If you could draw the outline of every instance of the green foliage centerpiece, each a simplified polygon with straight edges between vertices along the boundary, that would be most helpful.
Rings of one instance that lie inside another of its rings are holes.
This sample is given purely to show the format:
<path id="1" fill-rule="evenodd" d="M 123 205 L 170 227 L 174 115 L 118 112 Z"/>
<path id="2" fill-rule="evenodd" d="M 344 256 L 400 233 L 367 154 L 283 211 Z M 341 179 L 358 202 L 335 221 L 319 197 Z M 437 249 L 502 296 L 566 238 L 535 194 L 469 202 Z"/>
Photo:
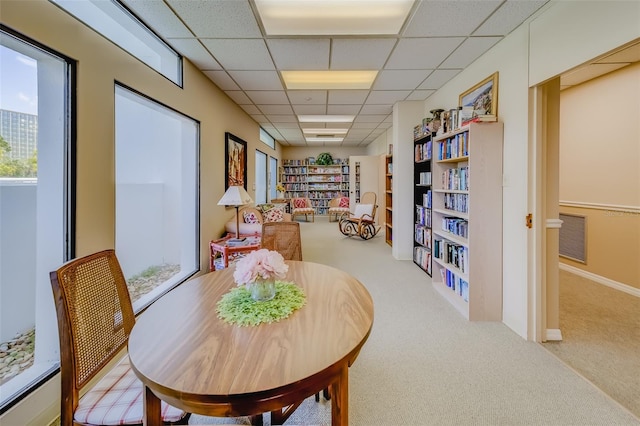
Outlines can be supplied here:
<path id="1" fill-rule="evenodd" d="M 277 280 L 284 278 L 288 270 L 288 266 L 279 252 L 261 249 L 250 253 L 245 257 L 237 262 L 233 277 L 238 286 L 223 296 L 217 305 L 218 317 L 226 322 L 243 326 L 252 326 L 264 323 L 272 323 L 288 317 L 292 313 L 304 305 L 305 301 L 305 296 L 303 291 L 293 283 Z"/>
<path id="2" fill-rule="evenodd" d="M 332 165 L 333 163 L 333 159 L 330 153 L 326 152 L 324 152 L 319 154 L 316 160 L 316 164 L 319 165 Z"/>

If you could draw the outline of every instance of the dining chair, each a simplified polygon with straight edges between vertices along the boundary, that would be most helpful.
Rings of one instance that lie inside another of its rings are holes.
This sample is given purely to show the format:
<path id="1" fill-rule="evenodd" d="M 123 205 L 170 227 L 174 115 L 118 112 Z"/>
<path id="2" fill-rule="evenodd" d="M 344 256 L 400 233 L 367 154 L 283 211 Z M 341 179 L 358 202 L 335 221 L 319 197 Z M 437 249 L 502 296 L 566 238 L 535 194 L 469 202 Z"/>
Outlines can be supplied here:
<path id="1" fill-rule="evenodd" d="M 60 349 L 61 393 L 61 426 L 68 426 L 76 424 L 95 425 L 112 425 L 143 424 L 143 386 L 131 368 L 128 355 L 117 361 L 122 356 L 135 321 L 134 312 L 124 276 L 114 250 L 110 249 L 75 259 L 64 264 L 50 275 L 58 322 Z M 164 423 L 186 424 L 190 414 L 162 402 L 162 415 Z"/>
<path id="2" fill-rule="evenodd" d="M 300 224 L 297 222 L 266 222 L 262 224 L 261 246 L 264 248 L 277 251 L 283 256 L 285 260 L 302 260 L 302 249 L 300 231 Z"/>
<path id="3" fill-rule="evenodd" d="M 344 235 L 349 236 L 357 235 L 366 240 L 373 238 L 379 231 L 381 227 L 375 225 L 375 217 L 377 209 L 377 195 L 373 192 L 365 192 L 361 197 L 360 202 L 356 204 L 353 213 L 349 212 L 345 213 L 340 217 L 339 224 L 339 229 Z"/>

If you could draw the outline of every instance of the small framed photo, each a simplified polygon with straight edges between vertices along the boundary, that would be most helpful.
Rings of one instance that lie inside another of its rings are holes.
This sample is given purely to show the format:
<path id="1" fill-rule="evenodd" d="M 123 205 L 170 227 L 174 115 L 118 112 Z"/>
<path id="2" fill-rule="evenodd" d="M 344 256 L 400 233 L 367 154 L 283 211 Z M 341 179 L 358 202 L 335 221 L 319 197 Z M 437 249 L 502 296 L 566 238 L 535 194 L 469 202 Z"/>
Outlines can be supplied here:
<path id="1" fill-rule="evenodd" d="M 475 115 L 491 115 L 498 116 L 498 72 L 496 72 L 483 80 L 466 91 L 459 95 L 459 106 L 463 107 L 472 107 Z"/>

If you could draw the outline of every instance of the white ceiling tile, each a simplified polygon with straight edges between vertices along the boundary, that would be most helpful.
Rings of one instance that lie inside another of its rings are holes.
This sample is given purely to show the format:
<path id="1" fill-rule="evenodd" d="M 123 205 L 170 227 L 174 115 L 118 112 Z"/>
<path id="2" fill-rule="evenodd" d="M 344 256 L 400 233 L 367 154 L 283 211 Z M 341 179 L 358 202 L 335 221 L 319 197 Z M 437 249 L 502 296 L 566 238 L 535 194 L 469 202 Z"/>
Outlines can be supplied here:
<path id="1" fill-rule="evenodd" d="M 251 104 L 240 104 L 241 107 L 244 111 L 253 116 L 260 115 L 261 113 L 260 111 L 255 105 Z M 266 120 L 266 117 L 262 118 Z"/>
<path id="2" fill-rule="evenodd" d="M 420 101 L 424 100 L 434 93 L 435 93 L 435 90 L 415 90 L 405 99 L 408 101 Z"/>
<path id="3" fill-rule="evenodd" d="M 356 124 L 367 123 L 376 123 L 376 125 L 382 121 L 387 117 L 387 114 L 364 115 L 363 115 L 361 114 L 354 119 L 354 127 Z M 375 127 L 377 126 L 372 126 Z"/>
<path id="4" fill-rule="evenodd" d="M 179 14 L 186 25 L 190 27 L 197 37 L 218 38 L 249 38 L 262 37 L 259 28 L 248 1 L 244 0 L 166 0 L 169 5 Z"/>
<path id="5" fill-rule="evenodd" d="M 299 129 L 299 124 L 296 122 L 293 122 L 289 123 L 277 123 L 275 126 L 276 128 L 281 129 Z"/>
<path id="6" fill-rule="evenodd" d="M 361 108 L 361 104 L 353 105 L 336 105 L 328 104 L 327 107 L 327 114 L 346 115 L 354 115 L 359 112 Z"/>
<path id="7" fill-rule="evenodd" d="M 283 90 L 283 86 L 276 71 L 230 71 L 229 73 L 239 86 L 244 90 Z"/>
<path id="8" fill-rule="evenodd" d="M 257 104 L 258 108 L 266 115 L 281 115 L 294 114 L 293 110 L 290 105 L 265 105 Z"/>
<path id="9" fill-rule="evenodd" d="M 278 70 L 327 70 L 329 66 L 329 57 L 330 39 L 268 39 L 267 44 Z"/>
<path id="10" fill-rule="evenodd" d="M 129 8 L 140 19 L 158 34 L 166 38 L 177 37 L 193 37 L 193 35 L 178 18 L 172 10 L 163 2 L 152 0 L 121 0 L 123 4 Z"/>
<path id="11" fill-rule="evenodd" d="M 289 104 L 288 100 L 284 91 L 247 91 L 246 93 L 249 98 L 256 104 L 277 104 L 284 105 Z"/>
<path id="12" fill-rule="evenodd" d="M 392 126 L 392 122 L 384 121 L 377 127 L 383 130 L 387 130 L 388 129 Z"/>
<path id="13" fill-rule="evenodd" d="M 332 40 L 331 57 L 331 69 L 336 70 L 372 70 L 379 69 L 383 67 L 391 51 L 396 43 L 396 39 L 347 39 L 337 38 Z"/>
<path id="14" fill-rule="evenodd" d="M 431 72 L 433 70 L 382 70 L 378 75 L 372 88 L 374 90 L 412 90 L 418 87 Z"/>
<path id="15" fill-rule="evenodd" d="M 255 121 L 259 123 L 268 122 L 267 117 L 261 114 L 251 114 L 251 116 Z"/>
<path id="16" fill-rule="evenodd" d="M 293 107 L 295 114 L 300 115 L 321 115 L 326 113 L 326 105 L 298 105 L 294 104 Z"/>
<path id="17" fill-rule="evenodd" d="M 390 104 L 386 105 L 364 105 L 361 110 L 359 114 L 382 114 L 386 115 L 392 113 L 393 106 Z"/>
<path id="18" fill-rule="evenodd" d="M 274 124 L 281 123 L 298 123 L 297 116 L 293 115 L 270 115 L 266 118 L 268 118 L 270 122 Z"/>
<path id="19" fill-rule="evenodd" d="M 284 137 L 288 139 L 290 138 L 303 139 L 304 139 L 303 136 L 302 132 L 298 129 L 280 129 L 279 127 L 279 131 L 282 135 Z"/>
<path id="20" fill-rule="evenodd" d="M 204 74 L 208 77 L 222 90 L 239 90 L 240 88 L 233 80 L 225 71 L 204 71 Z"/>
<path id="21" fill-rule="evenodd" d="M 252 104 L 252 102 L 249 98 L 244 92 L 240 91 L 236 91 L 230 90 L 232 91 L 225 91 L 225 92 L 236 104 L 243 105 L 248 104 Z M 259 111 L 255 111 L 251 113 L 259 113 Z"/>
<path id="22" fill-rule="evenodd" d="M 273 70 L 275 68 L 265 44 L 264 40 L 260 39 L 201 39 L 202 42 L 215 57 L 220 64 L 227 70 Z"/>
<path id="23" fill-rule="evenodd" d="M 427 38 L 401 39 L 398 43 L 384 69 L 434 69 L 464 41 L 464 37 L 447 37 L 445 38 Z"/>
<path id="24" fill-rule="evenodd" d="M 369 94 L 369 90 L 330 90 L 328 94 L 328 104 L 362 104 Z"/>
<path id="25" fill-rule="evenodd" d="M 508 34 L 520 25 L 525 20 L 541 7 L 549 1 L 547 0 L 529 0 L 525 1 L 519 0 L 508 0 L 476 30 L 472 35 L 499 35 L 503 36 Z"/>
<path id="26" fill-rule="evenodd" d="M 465 68 L 480 56 L 502 39 L 502 37 L 471 37 L 464 41 L 440 66 L 444 68 Z"/>
<path id="27" fill-rule="evenodd" d="M 462 0 L 458 1 L 444 0 L 430 0 L 421 2 L 405 31 L 403 35 L 409 37 L 450 36 L 469 36 L 504 0 Z"/>
<path id="28" fill-rule="evenodd" d="M 320 104 L 324 105 L 327 101 L 327 91 L 323 90 L 310 90 L 312 91 L 304 90 L 291 90 L 286 92 L 289 99 L 292 104 Z"/>
<path id="29" fill-rule="evenodd" d="M 169 39 L 168 41 L 171 46 L 183 56 L 187 58 L 200 70 L 221 70 L 222 68 L 220 65 L 202 45 L 197 39 Z"/>
<path id="30" fill-rule="evenodd" d="M 438 89 L 461 71 L 461 69 L 439 69 L 433 71 L 427 78 L 418 88 L 421 89 Z"/>
<path id="31" fill-rule="evenodd" d="M 353 139 L 354 138 L 361 138 L 370 134 L 372 128 L 371 127 L 367 128 L 360 128 L 352 127 L 352 128 L 349 132 L 347 138 Z"/>
<path id="32" fill-rule="evenodd" d="M 366 104 L 393 104 L 399 101 L 402 101 L 412 92 L 407 90 L 402 91 L 372 91 L 366 101 Z"/>

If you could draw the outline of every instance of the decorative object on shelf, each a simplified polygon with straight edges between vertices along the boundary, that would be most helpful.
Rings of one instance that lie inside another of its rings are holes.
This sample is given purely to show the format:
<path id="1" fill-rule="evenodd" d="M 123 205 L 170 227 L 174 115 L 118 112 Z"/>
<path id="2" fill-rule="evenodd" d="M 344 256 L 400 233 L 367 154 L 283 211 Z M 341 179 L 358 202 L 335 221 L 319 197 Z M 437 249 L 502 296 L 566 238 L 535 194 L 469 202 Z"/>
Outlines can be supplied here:
<path id="1" fill-rule="evenodd" d="M 264 249 L 261 249 L 250 253 L 237 262 L 236 269 L 233 274 L 234 279 L 238 286 L 244 285 L 248 287 L 254 300 L 261 302 L 271 300 L 275 295 L 275 280 L 285 278 L 289 266 L 286 264 L 282 255 L 276 251 Z"/>
<path id="2" fill-rule="evenodd" d="M 490 115 L 498 117 L 498 72 L 496 72 L 471 88 L 459 95 L 459 106 L 464 107 L 473 107 L 473 115 Z"/>
<path id="3" fill-rule="evenodd" d="M 441 125 L 441 115 L 443 111 L 444 113 L 444 109 L 438 108 L 439 109 L 434 109 L 430 110 L 430 114 L 431 113 L 433 117 L 431 122 L 432 132 L 436 132 L 440 129 Z"/>
<path id="4" fill-rule="evenodd" d="M 231 186 L 242 186 L 246 191 L 247 185 L 247 171 L 246 167 L 247 163 L 247 142 L 226 131 L 225 134 L 225 190 Z"/>
<path id="5" fill-rule="evenodd" d="M 234 206 L 236 210 L 236 235 L 235 240 L 240 242 L 239 231 L 239 211 L 238 213 L 239 206 L 245 205 L 253 202 L 253 200 L 245 190 L 242 186 L 229 186 L 222 198 L 218 201 L 217 205 Z"/>
<path id="6" fill-rule="evenodd" d="M 228 323 L 243 326 L 256 326 L 260 324 L 267 324 L 277 322 L 288 317 L 295 311 L 303 306 L 306 302 L 306 297 L 302 289 L 293 283 L 280 281 L 275 281 L 275 297 L 270 300 L 265 302 L 257 303 L 252 297 L 250 290 L 245 286 L 233 288 L 218 301 L 216 310 L 219 318 Z"/>
<path id="7" fill-rule="evenodd" d="M 322 152 L 324 153 L 320 153 L 316 159 L 315 164 L 318 165 L 332 165 L 333 163 L 333 159 L 330 153 L 326 152 Z"/>

